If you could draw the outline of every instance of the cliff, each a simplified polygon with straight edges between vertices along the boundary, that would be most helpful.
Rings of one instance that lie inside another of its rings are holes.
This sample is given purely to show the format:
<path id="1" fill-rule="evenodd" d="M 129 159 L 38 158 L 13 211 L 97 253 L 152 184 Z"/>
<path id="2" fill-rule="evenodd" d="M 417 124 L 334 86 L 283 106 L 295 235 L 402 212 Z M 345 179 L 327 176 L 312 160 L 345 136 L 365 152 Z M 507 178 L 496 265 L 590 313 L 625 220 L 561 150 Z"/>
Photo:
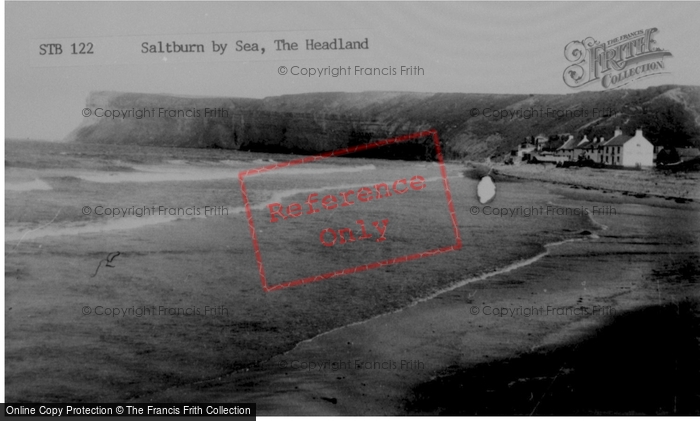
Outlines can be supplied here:
<path id="1" fill-rule="evenodd" d="M 119 144 L 151 145 L 171 147 L 187 147 L 202 148 L 207 147 L 238 148 L 231 135 L 233 131 L 233 121 L 230 117 L 233 111 L 241 107 L 250 107 L 260 102 L 259 100 L 228 98 L 195 98 L 148 94 L 108 92 L 92 92 L 87 98 L 86 106 L 93 114 L 85 118 L 82 123 L 67 136 L 67 141 Z M 168 110 L 199 111 L 199 116 L 187 117 L 170 116 Z M 223 113 L 204 116 L 204 109 L 219 110 L 227 110 L 229 117 L 218 115 Z M 118 110 L 123 113 L 133 111 L 131 115 L 111 117 L 104 115 L 109 111 Z M 136 111 L 149 112 L 139 119 Z"/>
<path id="2" fill-rule="evenodd" d="M 316 153 L 432 128 L 438 129 L 447 158 L 478 159 L 506 154 L 527 136 L 567 134 L 610 137 L 617 126 L 629 134 L 641 126 L 646 137 L 654 142 L 676 145 L 700 144 L 700 87 L 667 85 L 640 90 L 623 90 L 575 93 L 564 95 L 515 95 L 379 92 L 345 93 L 319 93 L 281 96 L 262 99 L 226 98 L 192 98 L 161 95 L 106 92 L 95 92 L 88 97 L 86 108 L 116 110 L 155 110 L 150 116 L 121 118 L 89 117 L 69 135 L 68 140 L 83 142 L 110 143 L 204 148 L 209 147 L 273 152 Z M 384 157 L 408 159 L 429 159 L 434 155 L 429 141 L 399 148 L 378 150 Z M 190 111 L 189 116 L 170 116 L 158 113 L 160 109 Z M 501 110 L 513 115 L 494 116 Z"/>

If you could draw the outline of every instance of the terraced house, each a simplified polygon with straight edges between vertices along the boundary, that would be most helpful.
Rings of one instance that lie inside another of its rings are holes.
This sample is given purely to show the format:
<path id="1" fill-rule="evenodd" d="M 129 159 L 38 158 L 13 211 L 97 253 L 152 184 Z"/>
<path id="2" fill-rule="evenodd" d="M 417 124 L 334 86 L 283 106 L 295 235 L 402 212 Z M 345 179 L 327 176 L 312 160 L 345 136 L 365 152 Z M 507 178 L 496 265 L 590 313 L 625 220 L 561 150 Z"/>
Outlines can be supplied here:
<path id="1" fill-rule="evenodd" d="M 653 165 L 654 153 L 654 147 L 652 143 L 644 137 L 641 129 L 637 129 L 634 136 L 624 135 L 618 127 L 613 137 L 603 145 L 603 163 L 607 165 L 611 165 L 627 167 L 650 167 Z"/>

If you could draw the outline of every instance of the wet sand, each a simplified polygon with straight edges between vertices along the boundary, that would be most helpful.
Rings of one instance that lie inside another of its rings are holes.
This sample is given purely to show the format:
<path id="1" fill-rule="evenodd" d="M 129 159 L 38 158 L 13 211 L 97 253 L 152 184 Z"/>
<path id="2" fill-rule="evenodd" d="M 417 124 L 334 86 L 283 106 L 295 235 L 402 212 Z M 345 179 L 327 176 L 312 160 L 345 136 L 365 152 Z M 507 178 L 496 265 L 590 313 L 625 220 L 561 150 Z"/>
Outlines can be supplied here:
<path id="1" fill-rule="evenodd" d="M 141 399 L 174 386 L 220 377 L 292 349 L 296 344 L 324 332 L 400 308 L 458 281 L 466 274 L 480 274 L 537 254 L 541 244 L 574 236 L 589 223 L 581 217 L 557 217 L 544 221 L 511 220 L 508 226 L 520 234 L 504 242 L 499 218 L 469 218 L 475 182 L 460 177 L 461 166 L 451 165 L 448 170 L 460 228 L 471 238 L 459 251 L 355 274 L 347 277 L 269 294 L 262 292 L 248 227 L 239 188 L 232 174 L 280 158 L 256 154 L 146 148 L 142 156 L 128 148 L 90 148 L 75 152 L 72 145 L 18 145 L 9 147 L 6 177 L 11 183 L 43 179 L 52 190 L 8 191 L 6 203 L 6 384 L 8 399 L 27 402 L 118 401 Z M 445 194 L 434 164 L 337 158 L 333 163 L 316 164 L 296 173 L 251 179 L 248 186 L 256 210 L 272 199 L 295 200 L 288 196 L 310 189 L 324 191 L 424 174 L 428 187 L 418 195 L 408 195 L 348 208 L 336 214 L 327 212 L 276 227 L 261 228 L 266 269 L 272 283 L 288 280 L 294 275 L 316 275 L 320 267 L 333 270 L 367 262 L 367 258 L 379 259 L 451 244 L 454 237 L 445 208 Z M 318 245 L 318 232 L 326 226 L 380 216 L 392 220 L 391 240 L 369 249 L 370 243 L 335 250 Z M 228 206 L 228 215 L 201 216 L 100 216 L 82 213 L 84 207 L 137 208 L 156 206 L 187 208 L 206 206 Z M 538 187 L 504 184 L 502 204 L 542 203 L 552 197 Z M 191 180 L 133 182 L 119 177 L 125 173 L 141 173 L 142 166 L 155 166 L 155 172 L 174 173 L 178 171 L 195 178 Z M 191 315 L 154 312 L 161 307 L 178 310 L 198 309 L 202 313 Z M 115 316 L 94 314 L 97 308 L 132 311 Z M 116 251 L 121 253 L 109 267 L 97 264 Z M 210 311 L 223 307 L 225 312 Z"/>
<path id="2" fill-rule="evenodd" d="M 497 181 L 497 196 L 492 206 L 617 207 L 615 215 L 595 215 L 595 221 L 576 215 L 502 218 L 469 213 L 475 201 L 475 181 L 460 177 L 462 166 L 447 166 L 456 210 L 465 243 L 460 251 L 362 273 L 350 277 L 270 294 L 261 293 L 245 217 L 238 211 L 224 217 L 137 218 L 112 219 L 81 215 L 81 206 L 221 205 L 240 210 L 242 205 L 233 174 L 240 168 L 263 165 L 281 158 L 252 154 L 146 149 L 143 155 L 118 147 L 114 153 L 97 148 L 82 152 L 45 151 L 9 154 L 8 181 L 17 183 L 43 180 L 52 190 L 7 191 L 6 209 L 6 366 L 8 399 L 19 401 L 113 401 L 258 402 L 259 414 L 383 414 L 494 413 L 483 396 L 464 407 L 440 389 L 493 365 L 489 377 L 505 379 L 508 372 L 499 365 L 522 357 L 526 367 L 534 350 L 567 350 L 616 323 L 617 316 L 649 306 L 697 302 L 698 204 L 613 194 L 521 181 Z M 426 172 L 433 164 L 347 160 L 323 168 L 323 177 L 308 171 L 251 185 L 258 204 L 310 189 L 328 189 Z M 398 234 L 391 247 L 412 247 L 445 240 L 436 192 L 412 197 L 406 213 L 384 201 L 376 211 L 398 218 L 416 217 L 415 224 Z M 182 307 L 227 306 L 230 312 L 209 317 L 97 317 L 80 314 L 85 305 L 112 307 Z M 501 394 L 503 413 L 554 413 L 544 392 L 557 389 L 559 379 L 543 392 L 537 378 L 560 379 L 544 364 L 533 378 L 479 391 L 530 390 L 540 406 Z M 281 274 L 319 260 L 313 244 L 268 243 L 269 262 Z M 484 314 L 485 308 L 549 308 L 614 308 L 615 314 L 498 317 Z M 174 182 L 162 177 L 145 182 L 122 176 L 146 167 L 157 173 L 184 174 Z M 102 268 L 94 278 L 96 263 L 115 250 L 122 251 L 112 268 Z M 678 394 L 676 409 L 663 405 L 655 413 L 685 412 L 685 398 Z M 351 221 L 364 216 L 368 209 L 351 207 Z M 301 231 L 280 231 L 280 238 L 288 240 Z M 346 251 L 330 256 L 343 262 L 351 256 Z M 416 239 L 404 234 L 417 225 Z M 302 227 L 320 228 L 308 218 Z M 312 363 L 326 364 L 326 368 L 307 368 Z"/>
<path id="3" fill-rule="evenodd" d="M 551 164 L 523 164 L 518 166 L 508 165 L 494 165 L 494 170 L 503 176 L 526 180 L 541 181 L 603 191 L 625 193 L 642 197 L 651 196 L 688 201 L 700 201 L 700 172 L 688 172 L 666 173 L 653 169 L 638 170 L 634 169 L 601 169 L 581 167 L 557 168 Z M 484 167 L 483 164 L 470 163 L 471 166 Z"/>
<path id="4" fill-rule="evenodd" d="M 618 215 L 596 218 L 606 228 L 595 232 L 599 236 L 549 247 L 549 253 L 532 263 L 492 277 L 478 279 L 402 310 L 329 332 L 299 344 L 294 350 L 272 358 L 259 366 L 215 380 L 172 389 L 147 397 L 143 401 L 230 401 L 255 401 L 260 415 L 391 415 L 414 414 L 488 415 L 501 414 L 697 414 L 700 352 L 697 341 L 700 318 L 700 254 L 697 247 L 698 227 L 695 209 L 642 208 L 633 205 L 618 205 Z M 544 309 L 545 313 L 501 317 L 483 314 L 486 309 Z M 648 222 L 662 215 L 677 222 L 654 227 Z M 583 309 L 587 314 L 556 314 L 563 309 Z M 579 203 L 562 196 L 561 202 Z"/>

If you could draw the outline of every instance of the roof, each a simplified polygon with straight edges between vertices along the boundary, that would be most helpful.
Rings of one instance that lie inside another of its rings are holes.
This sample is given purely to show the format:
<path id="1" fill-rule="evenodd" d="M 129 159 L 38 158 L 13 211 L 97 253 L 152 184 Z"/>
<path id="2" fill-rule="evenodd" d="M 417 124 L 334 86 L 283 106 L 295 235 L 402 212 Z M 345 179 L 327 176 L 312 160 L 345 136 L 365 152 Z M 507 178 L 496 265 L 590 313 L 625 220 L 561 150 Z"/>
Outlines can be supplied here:
<path id="1" fill-rule="evenodd" d="M 582 148 L 585 149 L 589 149 L 587 150 L 594 149 L 598 149 L 603 147 L 603 143 L 597 142 L 599 143 L 592 142 L 588 144 L 587 144 Z"/>
<path id="2" fill-rule="evenodd" d="M 621 146 L 623 145 L 633 137 L 634 136 L 623 135 L 619 135 L 612 138 L 607 142 L 603 145 L 606 146 Z"/>
<path id="3" fill-rule="evenodd" d="M 533 158 L 537 159 L 537 161 L 542 162 L 561 162 L 562 160 L 566 160 L 566 157 L 560 156 L 540 155 L 535 155 Z"/>
<path id="4" fill-rule="evenodd" d="M 676 150 L 680 158 L 694 158 L 698 156 L 700 156 L 700 150 L 697 148 L 677 148 Z"/>
<path id="5" fill-rule="evenodd" d="M 591 145 L 591 141 L 585 138 L 582 141 L 577 144 L 575 148 L 578 149 L 585 149 L 590 143 Z"/>
<path id="6" fill-rule="evenodd" d="M 577 143 L 577 142 L 573 137 L 568 140 L 560 147 L 556 150 L 574 149 Z"/>

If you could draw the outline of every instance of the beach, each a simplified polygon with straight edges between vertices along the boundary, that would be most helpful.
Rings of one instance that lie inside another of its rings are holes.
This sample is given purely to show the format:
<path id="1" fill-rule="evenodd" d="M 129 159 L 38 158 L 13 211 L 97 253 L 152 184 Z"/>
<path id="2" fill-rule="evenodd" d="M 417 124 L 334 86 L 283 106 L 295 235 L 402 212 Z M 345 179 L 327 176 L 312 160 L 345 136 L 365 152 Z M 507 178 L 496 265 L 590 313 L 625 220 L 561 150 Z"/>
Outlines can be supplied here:
<path id="1" fill-rule="evenodd" d="M 545 254 L 495 273 L 473 278 L 402 310 L 323 334 L 259 365 L 220 379 L 168 390 L 145 400 L 178 402 L 185 397 L 226 402 L 232 395 L 243 401 L 256 401 L 259 411 L 267 415 L 525 415 L 698 414 L 697 334 L 699 317 L 698 252 L 695 239 L 684 228 L 665 232 L 669 243 L 661 244 L 651 239 L 660 237 L 640 227 L 639 221 L 654 217 L 632 205 L 621 205 L 623 214 L 597 220 L 607 228 L 595 231 L 598 237 L 550 245 Z M 697 219 L 676 209 L 672 215 L 697 228 Z"/>
<path id="2" fill-rule="evenodd" d="M 607 402 L 581 407 L 579 413 L 697 414 L 697 370 L 688 369 L 697 360 L 698 292 L 698 200 L 669 200 L 661 195 L 690 199 L 697 197 L 684 180 L 658 191 L 643 187 L 573 188 L 567 184 L 592 187 L 573 175 L 557 184 L 541 179 L 498 179 L 495 201 L 482 206 L 476 199 L 476 181 L 464 176 L 465 165 L 448 162 L 446 172 L 463 245 L 459 250 L 267 293 L 262 290 L 238 179 L 238 172 L 283 161 L 291 156 L 230 151 L 62 144 L 8 144 L 6 163 L 6 348 L 7 398 L 14 401 L 149 402 L 256 402 L 259 415 L 510 414 L 566 414 L 562 392 L 579 374 L 580 359 L 613 343 L 602 334 L 647 312 L 667 314 L 674 305 L 688 329 L 672 331 L 674 317 L 659 317 L 660 328 L 682 344 L 677 365 L 659 370 L 676 388 L 657 382 L 658 401 L 620 400 L 618 407 Z M 248 186 L 267 276 L 277 283 L 370 262 L 455 244 L 439 168 L 433 163 L 341 158 L 300 168 L 294 172 L 251 179 Z M 275 225 L 266 221 L 267 203 L 303 201 L 310 192 L 338 191 L 420 175 L 426 177 L 426 189 L 341 209 L 346 214 L 324 211 Z M 388 218 L 386 241 L 348 244 L 347 248 L 318 246 L 318 230 L 365 218 L 368 222 Z M 140 209 L 159 207 L 202 210 L 200 214 L 96 216 L 95 209 Z M 534 364 L 540 371 L 513 378 L 509 369 L 543 356 L 556 356 L 561 365 Z M 136 308 L 191 309 L 193 314 L 137 314 Z M 625 363 L 648 361 L 658 349 L 651 347 Z M 632 377 L 613 373 L 608 382 L 631 382 Z M 96 315 L 98 309 L 124 309 L 123 314 Z M 206 214 L 205 208 L 226 208 L 227 213 Z M 465 403 L 457 394 L 476 395 Z M 646 193 L 639 198 L 623 191 Z"/>
<path id="3" fill-rule="evenodd" d="M 641 197 L 649 196 L 660 197 L 670 200 L 700 200 L 700 174 L 696 172 L 680 172 L 676 173 L 664 172 L 652 169 L 639 170 L 635 169 L 610 169 L 581 167 L 557 168 L 552 164 L 526 164 L 518 166 L 498 165 L 492 167 L 502 176 L 573 186 L 586 189 L 594 189 L 614 193 L 632 194 Z"/>

